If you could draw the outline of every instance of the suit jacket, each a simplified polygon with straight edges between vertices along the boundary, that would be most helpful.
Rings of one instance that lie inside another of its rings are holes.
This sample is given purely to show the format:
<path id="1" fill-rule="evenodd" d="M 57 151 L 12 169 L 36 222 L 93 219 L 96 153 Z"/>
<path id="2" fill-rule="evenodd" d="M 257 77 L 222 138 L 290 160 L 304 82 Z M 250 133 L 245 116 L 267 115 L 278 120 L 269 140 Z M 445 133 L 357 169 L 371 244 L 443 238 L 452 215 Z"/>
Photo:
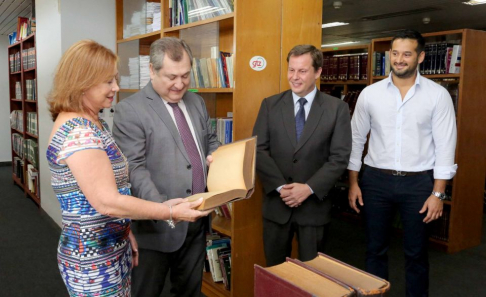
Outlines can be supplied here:
<path id="1" fill-rule="evenodd" d="M 294 103 L 292 97 L 292 92 L 289 90 L 263 100 L 252 134 L 258 135 L 256 169 L 262 183 L 265 194 L 262 213 L 264 218 L 282 224 L 287 223 L 293 213 L 297 223 L 301 225 L 322 225 L 329 222 L 331 203 L 330 199 L 326 199 L 327 194 L 347 167 L 350 156 L 352 143 L 349 108 L 343 101 L 325 94 L 318 91 L 312 104 L 304 129 L 298 142 L 296 138 Z M 276 189 L 281 185 L 295 183 L 307 183 L 314 192 L 298 208 L 290 208 L 282 200 Z"/>
<path id="2" fill-rule="evenodd" d="M 116 142 L 129 161 L 129 173 L 132 195 L 147 200 L 157 202 L 163 202 L 169 199 L 190 196 L 192 187 L 192 171 L 189 158 L 177 128 L 162 100 L 149 83 L 144 89 L 117 104 L 114 119 L 113 134 Z M 150 249 L 165 252 L 172 252 L 178 250 L 182 245 L 185 239 L 188 226 L 188 222 L 179 222 L 173 230 L 164 222 L 149 220 L 139 220 L 132 223 L 132 229 L 141 248 Z M 204 159 L 220 145 L 215 134 L 211 133 L 210 121 L 203 98 L 193 93 L 187 91 L 183 99 L 194 128 L 198 144 Z M 205 159 L 203 169 L 207 172 Z"/>

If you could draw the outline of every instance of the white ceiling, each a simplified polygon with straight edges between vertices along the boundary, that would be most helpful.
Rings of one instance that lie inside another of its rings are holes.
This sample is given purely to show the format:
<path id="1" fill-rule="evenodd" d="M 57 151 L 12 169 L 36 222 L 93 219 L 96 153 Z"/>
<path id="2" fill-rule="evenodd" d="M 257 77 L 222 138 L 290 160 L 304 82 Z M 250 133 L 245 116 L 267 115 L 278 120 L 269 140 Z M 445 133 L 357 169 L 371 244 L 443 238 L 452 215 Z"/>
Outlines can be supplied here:
<path id="1" fill-rule="evenodd" d="M 17 16 L 27 17 L 31 17 L 32 4 L 32 0 L 0 0 L 0 35 L 7 35 L 12 32 L 16 31 L 17 21 Z"/>
<path id="2" fill-rule="evenodd" d="M 473 6 L 462 4 L 465 0 L 341 0 L 343 6 L 339 9 L 334 9 L 333 4 L 334 0 L 323 0 L 323 24 L 333 22 L 346 22 L 350 25 L 328 28 L 323 28 L 322 33 L 322 44 L 337 43 L 351 41 L 360 41 L 368 44 L 372 38 L 387 37 L 392 36 L 401 29 L 413 29 L 423 33 L 466 28 L 482 30 L 486 29 L 486 4 Z M 426 25 L 421 21 L 425 17 L 430 17 L 430 23 Z M 363 20 L 363 18 L 376 16 L 377 20 Z"/>

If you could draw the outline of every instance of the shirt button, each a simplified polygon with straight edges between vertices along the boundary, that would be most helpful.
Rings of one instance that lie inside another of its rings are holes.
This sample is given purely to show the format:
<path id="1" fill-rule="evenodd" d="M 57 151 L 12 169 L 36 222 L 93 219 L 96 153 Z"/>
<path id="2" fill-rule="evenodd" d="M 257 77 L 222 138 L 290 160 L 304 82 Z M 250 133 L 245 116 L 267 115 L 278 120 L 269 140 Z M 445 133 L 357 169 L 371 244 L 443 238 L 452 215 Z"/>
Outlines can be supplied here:
<path id="1" fill-rule="evenodd" d="M 187 194 L 191 194 L 191 190 L 189 189 L 187 189 L 186 192 Z"/>
<path id="2" fill-rule="evenodd" d="M 187 169 L 191 169 L 193 167 L 191 165 L 187 165 Z"/>

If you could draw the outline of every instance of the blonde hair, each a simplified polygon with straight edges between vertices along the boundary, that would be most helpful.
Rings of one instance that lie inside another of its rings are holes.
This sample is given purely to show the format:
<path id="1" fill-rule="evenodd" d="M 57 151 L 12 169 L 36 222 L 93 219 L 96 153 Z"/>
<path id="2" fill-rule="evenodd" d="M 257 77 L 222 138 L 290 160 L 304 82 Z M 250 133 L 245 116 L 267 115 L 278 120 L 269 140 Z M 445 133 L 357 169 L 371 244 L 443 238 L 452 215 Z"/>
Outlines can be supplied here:
<path id="1" fill-rule="evenodd" d="M 92 40 L 81 40 L 72 45 L 63 55 L 57 67 L 52 89 L 48 97 L 49 110 L 54 122 L 60 112 L 79 112 L 84 113 L 88 112 L 87 107 L 83 104 L 82 99 L 83 92 L 99 84 L 112 78 L 114 68 L 117 64 L 118 60 L 116 55 L 112 51 Z"/>

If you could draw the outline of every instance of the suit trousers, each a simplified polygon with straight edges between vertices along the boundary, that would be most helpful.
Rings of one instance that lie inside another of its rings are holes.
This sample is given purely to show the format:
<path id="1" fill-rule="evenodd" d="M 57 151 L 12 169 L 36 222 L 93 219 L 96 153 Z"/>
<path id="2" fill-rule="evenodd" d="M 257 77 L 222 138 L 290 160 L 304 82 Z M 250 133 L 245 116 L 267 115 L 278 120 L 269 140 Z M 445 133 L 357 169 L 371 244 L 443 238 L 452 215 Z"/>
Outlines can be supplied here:
<path id="1" fill-rule="evenodd" d="M 419 212 L 430 195 L 433 188 L 434 179 L 432 173 L 410 176 L 395 176 L 384 173 L 371 167 L 365 166 L 360 183 L 363 197 L 367 239 L 366 264 L 366 271 L 385 279 L 389 280 L 388 269 L 388 261 L 387 252 L 389 248 L 392 224 L 396 212 L 398 209 L 403 227 L 403 233 L 406 275 L 406 296 L 428 296 L 429 278 L 428 245 L 428 225 L 422 221 L 426 215 Z"/>
<path id="2" fill-rule="evenodd" d="M 314 259 L 317 255 L 318 252 L 324 252 L 324 247 L 328 236 L 330 223 L 319 226 L 299 225 L 295 220 L 292 214 L 288 222 L 284 224 L 280 224 L 263 218 L 263 233 L 264 251 L 266 259 L 266 266 L 273 266 L 285 262 L 286 258 L 291 256 L 292 242 L 295 233 L 296 234 L 298 243 L 299 255 L 299 260 L 304 261 L 308 261 Z"/>
<path id="3" fill-rule="evenodd" d="M 170 268 L 170 281 L 171 283 L 170 296 L 185 296 L 190 297 L 197 296 L 201 296 L 202 277 L 205 255 L 205 232 L 204 227 L 205 217 L 189 224 L 186 238 L 182 246 L 177 251 L 169 253 L 145 249 L 139 249 L 139 265 L 132 270 L 132 296 L 137 297 L 159 297 L 163 290 L 166 277 Z M 166 222 L 157 222 L 164 224 Z"/>

